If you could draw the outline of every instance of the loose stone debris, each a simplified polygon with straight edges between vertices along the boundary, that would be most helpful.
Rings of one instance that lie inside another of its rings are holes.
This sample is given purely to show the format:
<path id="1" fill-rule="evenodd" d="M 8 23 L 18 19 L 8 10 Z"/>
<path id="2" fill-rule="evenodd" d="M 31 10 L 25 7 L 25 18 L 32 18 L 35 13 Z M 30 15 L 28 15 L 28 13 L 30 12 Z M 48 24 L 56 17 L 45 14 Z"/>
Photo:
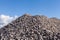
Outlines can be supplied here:
<path id="1" fill-rule="evenodd" d="M 13 21 L 7 25 L 0 29 L 0 40 L 60 40 L 60 19 L 52 18 L 46 18 L 48 17 L 41 15 L 40 17 L 39 15 L 33 16 L 26 14 L 22 16 Z"/>

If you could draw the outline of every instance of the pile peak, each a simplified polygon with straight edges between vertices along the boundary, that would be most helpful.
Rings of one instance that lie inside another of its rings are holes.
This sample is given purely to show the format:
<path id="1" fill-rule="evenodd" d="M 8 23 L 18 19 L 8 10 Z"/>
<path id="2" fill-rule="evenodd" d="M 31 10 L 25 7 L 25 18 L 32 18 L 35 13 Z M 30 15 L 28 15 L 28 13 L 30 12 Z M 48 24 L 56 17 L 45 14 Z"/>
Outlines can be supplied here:
<path id="1" fill-rule="evenodd" d="M 22 16 L 31 16 L 31 15 L 27 13 Z"/>

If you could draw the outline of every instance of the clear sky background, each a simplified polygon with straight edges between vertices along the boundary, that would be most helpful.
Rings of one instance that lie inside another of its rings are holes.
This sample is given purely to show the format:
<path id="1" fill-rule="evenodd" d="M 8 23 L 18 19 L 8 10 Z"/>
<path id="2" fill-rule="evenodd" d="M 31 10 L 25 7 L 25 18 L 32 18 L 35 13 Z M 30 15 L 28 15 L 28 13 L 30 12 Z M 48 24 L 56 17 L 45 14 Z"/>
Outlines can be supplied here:
<path id="1" fill-rule="evenodd" d="M 23 13 L 28 13 L 32 15 L 37 15 L 35 14 L 40 15 L 40 14 L 50 17 L 56 17 L 60 18 L 60 0 L 0 0 L 0 16 L 1 14 L 13 16 L 15 15 L 19 15 L 18 16 L 25 14 Z"/>

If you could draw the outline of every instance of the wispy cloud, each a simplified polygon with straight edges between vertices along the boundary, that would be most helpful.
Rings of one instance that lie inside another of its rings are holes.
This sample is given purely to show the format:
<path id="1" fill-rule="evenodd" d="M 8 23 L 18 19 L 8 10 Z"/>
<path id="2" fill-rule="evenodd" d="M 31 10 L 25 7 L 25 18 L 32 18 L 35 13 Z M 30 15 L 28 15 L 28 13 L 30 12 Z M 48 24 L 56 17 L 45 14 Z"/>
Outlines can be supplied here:
<path id="1" fill-rule="evenodd" d="M 7 15 L 0 15 L 0 28 L 6 25 L 11 22 L 11 21 L 16 19 L 18 17 L 16 16 L 12 17 Z"/>

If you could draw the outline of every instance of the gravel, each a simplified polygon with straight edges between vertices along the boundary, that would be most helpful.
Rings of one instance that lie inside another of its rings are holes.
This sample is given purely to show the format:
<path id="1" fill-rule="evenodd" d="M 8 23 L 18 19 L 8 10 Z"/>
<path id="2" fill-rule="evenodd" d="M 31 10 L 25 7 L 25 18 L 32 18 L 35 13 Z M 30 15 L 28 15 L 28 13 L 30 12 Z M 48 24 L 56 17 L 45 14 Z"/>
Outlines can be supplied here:
<path id="1" fill-rule="evenodd" d="M 60 40 L 60 19 L 54 18 L 49 18 L 43 15 L 38 15 L 32 16 L 28 14 L 24 14 L 24 15 L 18 18 L 7 25 L 0 29 L 0 40 Z"/>

